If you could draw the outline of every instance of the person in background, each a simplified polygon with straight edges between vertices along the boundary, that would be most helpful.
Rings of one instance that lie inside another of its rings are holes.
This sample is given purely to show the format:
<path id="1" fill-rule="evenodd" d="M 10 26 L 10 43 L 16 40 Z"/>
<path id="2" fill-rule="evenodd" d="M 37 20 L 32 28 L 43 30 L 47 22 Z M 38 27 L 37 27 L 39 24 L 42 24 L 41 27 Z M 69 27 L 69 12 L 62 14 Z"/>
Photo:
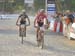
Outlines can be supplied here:
<path id="1" fill-rule="evenodd" d="M 72 22 L 70 21 L 72 21 L 68 16 L 65 20 L 65 25 L 66 23 L 65 28 L 65 38 L 66 36 L 69 40 L 70 38 L 69 37 L 70 33 L 71 25 L 72 27 Z"/>
<path id="2" fill-rule="evenodd" d="M 64 19 L 63 24 L 63 33 L 65 37 L 69 37 L 70 29 L 71 26 L 73 22 L 74 17 L 72 13 L 71 14 L 70 10 L 66 10 L 66 11 L 63 18 Z"/>
<path id="3" fill-rule="evenodd" d="M 65 14 L 69 19 L 70 17 L 72 24 L 74 19 L 73 13 L 69 10 L 66 10 L 66 14 Z"/>

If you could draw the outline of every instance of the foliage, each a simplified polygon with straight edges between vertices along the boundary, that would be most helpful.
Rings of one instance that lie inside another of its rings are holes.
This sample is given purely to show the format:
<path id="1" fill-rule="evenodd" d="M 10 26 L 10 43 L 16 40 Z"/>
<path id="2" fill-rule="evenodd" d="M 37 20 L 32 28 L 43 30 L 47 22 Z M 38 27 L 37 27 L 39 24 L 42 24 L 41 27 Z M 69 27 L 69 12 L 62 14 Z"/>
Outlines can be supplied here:
<path id="1" fill-rule="evenodd" d="M 34 3 L 35 11 L 39 10 L 41 8 L 45 8 L 45 0 L 34 0 Z"/>
<path id="2" fill-rule="evenodd" d="M 75 10 L 75 0 L 65 0 L 65 4 L 67 5 L 66 8 L 72 10 L 72 11 Z"/>
<path id="3" fill-rule="evenodd" d="M 9 12 L 20 11 L 25 8 L 24 1 L 25 0 L 5 0 L 5 2 L 0 2 L 0 11 L 4 11 L 2 10 Z M 34 0 L 34 10 L 37 11 L 42 8 L 45 9 L 45 1 L 47 0 Z M 75 10 L 75 0 L 64 0 L 64 4 L 67 5 L 63 8 L 65 9 L 66 8 L 71 10 Z M 10 2 L 9 3 L 9 1 L 10 1 Z M 14 2 L 11 2 L 12 1 Z M 62 4 L 62 3 L 61 2 L 61 4 Z M 63 7 L 63 6 L 62 5 L 62 7 Z"/>

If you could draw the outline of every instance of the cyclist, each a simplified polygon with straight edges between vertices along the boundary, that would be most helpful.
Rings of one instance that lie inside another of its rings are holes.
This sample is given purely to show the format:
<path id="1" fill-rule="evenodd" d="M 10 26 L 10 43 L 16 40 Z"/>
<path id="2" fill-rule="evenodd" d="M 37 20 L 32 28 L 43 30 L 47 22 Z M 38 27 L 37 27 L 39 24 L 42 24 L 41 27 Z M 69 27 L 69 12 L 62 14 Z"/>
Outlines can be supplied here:
<path id="1" fill-rule="evenodd" d="M 44 32 L 46 27 L 47 29 L 47 21 L 48 23 L 47 17 L 45 13 L 44 9 L 40 9 L 40 10 L 34 21 L 34 27 L 36 28 L 36 32 L 37 42 L 41 41 L 42 39 L 43 37 L 44 39 Z M 40 30 L 41 34 L 40 32 L 40 38 L 38 37 L 39 35 L 38 35 Z M 39 43 L 38 46 L 39 48 Z M 42 47 L 43 49 L 43 46 Z"/>
<path id="2" fill-rule="evenodd" d="M 18 25 L 19 27 L 19 36 L 22 37 L 21 30 L 22 30 L 21 27 L 23 25 L 25 25 L 24 30 L 25 34 L 24 32 L 24 37 L 26 37 L 26 26 L 27 26 L 31 25 L 30 24 L 30 20 L 28 16 L 25 11 L 25 10 L 22 11 L 22 15 L 21 13 L 16 22 L 17 27 Z M 26 25 L 27 23 L 26 24 L 27 20 L 29 24 L 27 25 Z"/>

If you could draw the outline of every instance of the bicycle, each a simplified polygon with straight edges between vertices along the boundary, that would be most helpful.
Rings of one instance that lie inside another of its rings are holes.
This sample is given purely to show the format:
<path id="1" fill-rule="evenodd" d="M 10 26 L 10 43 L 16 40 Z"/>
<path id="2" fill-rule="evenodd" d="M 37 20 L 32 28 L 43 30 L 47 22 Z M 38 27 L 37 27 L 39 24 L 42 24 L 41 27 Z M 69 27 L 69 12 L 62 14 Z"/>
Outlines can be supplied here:
<path id="1" fill-rule="evenodd" d="M 22 24 L 17 24 L 19 27 L 19 36 L 22 37 L 21 42 L 23 45 L 23 38 L 26 37 L 26 27 L 30 25 Z"/>
<path id="2" fill-rule="evenodd" d="M 26 26 L 27 25 L 24 24 L 20 25 L 20 32 L 19 30 L 20 34 L 20 37 L 22 37 L 22 39 L 21 43 L 23 44 L 23 37 L 26 37 Z"/>
<path id="3" fill-rule="evenodd" d="M 41 27 L 39 27 L 39 30 L 37 34 L 38 34 L 37 43 L 39 48 L 40 47 L 42 50 L 44 46 L 44 33 Z"/>
<path id="4" fill-rule="evenodd" d="M 16 23 L 17 26 L 19 26 L 19 36 L 22 37 L 22 40 L 21 42 L 23 45 L 23 37 L 26 37 L 26 26 L 29 26 L 30 24 L 30 20 L 28 16 L 24 10 L 21 15 L 20 13 L 20 15 L 17 20 Z M 28 24 L 27 25 L 27 23 L 28 23 Z"/>

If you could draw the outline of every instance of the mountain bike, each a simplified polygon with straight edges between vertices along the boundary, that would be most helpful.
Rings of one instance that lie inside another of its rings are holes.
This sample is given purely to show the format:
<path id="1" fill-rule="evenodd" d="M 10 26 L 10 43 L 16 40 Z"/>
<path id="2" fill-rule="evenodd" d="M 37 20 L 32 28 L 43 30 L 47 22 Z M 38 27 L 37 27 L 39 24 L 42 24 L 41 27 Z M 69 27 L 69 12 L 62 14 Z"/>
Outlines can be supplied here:
<path id="1" fill-rule="evenodd" d="M 39 48 L 40 47 L 42 49 L 43 49 L 44 43 L 44 32 L 40 26 L 39 29 L 39 30 L 37 34 L 38 34 L 37 43 Z"/>

